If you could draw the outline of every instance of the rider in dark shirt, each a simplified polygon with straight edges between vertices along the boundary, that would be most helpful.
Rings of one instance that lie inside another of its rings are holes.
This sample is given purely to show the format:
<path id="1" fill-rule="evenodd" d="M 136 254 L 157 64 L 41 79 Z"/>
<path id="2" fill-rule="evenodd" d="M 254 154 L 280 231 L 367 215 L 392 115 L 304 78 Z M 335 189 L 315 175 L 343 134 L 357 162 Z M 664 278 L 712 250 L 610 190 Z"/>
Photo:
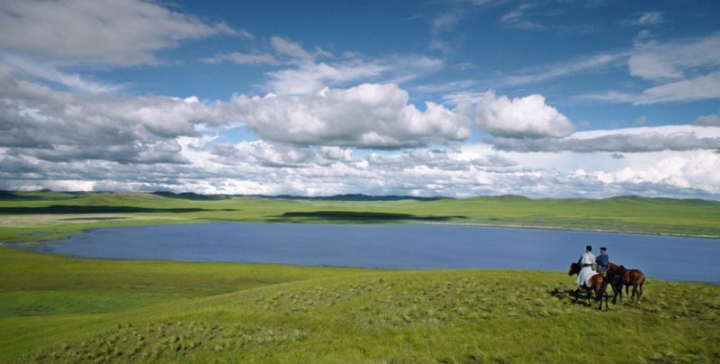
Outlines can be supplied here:
<path id="1" fill-rule="evenodd" d="M 606 253 L 606 248 L 601 246 L 600 250 L 600 254 L 601 253 L 596 259 L 597 266 L 599 273 L 605 276 L 609 263 L 609 257 Z"/>

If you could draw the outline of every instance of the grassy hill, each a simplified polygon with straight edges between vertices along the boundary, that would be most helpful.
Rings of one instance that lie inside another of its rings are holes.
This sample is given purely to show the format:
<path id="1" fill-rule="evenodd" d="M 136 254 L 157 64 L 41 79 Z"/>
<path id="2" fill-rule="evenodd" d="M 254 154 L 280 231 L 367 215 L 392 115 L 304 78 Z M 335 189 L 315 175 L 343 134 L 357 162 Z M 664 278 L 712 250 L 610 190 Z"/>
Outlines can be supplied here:
<path id="1" fill-rule="evenodd" d="M 417 200 L 392 198 L 388 200 L 348 201 L 219 196 L 213 197 L 199 197 L 193 194 L 101 193 L 60 193 L 40 191 L 27 193 L 6 192 L 0 196 L 0 241 L 32 241 L 52 239 L 91 228 L 135 225 L 206 222 L 211 220 L 308 223 L 430 223 L 537 227 L 638 233 L 720 237 L 720 202 L 691 199 L 672 199 L 625 196 L 599 200 L 581 199 L 530 199 L 520 196 L 502 196 L 461 199 Z"/>
<path id="2" fill-rule="evenodd" d="M 598 312 L 596 308 L 574 303 L 567 291 L 573 288 L 573 279 L 562 273 L 517 271 L 389 271 L 248 264 L 89 260 L 38 254 L 0 247 L 0 362 L 105 362 L 371 362 L 388 363 L 575 362 L 586 361 L 668 363 L 708 363 L 720 361 L 720 286 L 652 281 L 646 286 L 644 303 L 611 305 L 611 311 Z"/>

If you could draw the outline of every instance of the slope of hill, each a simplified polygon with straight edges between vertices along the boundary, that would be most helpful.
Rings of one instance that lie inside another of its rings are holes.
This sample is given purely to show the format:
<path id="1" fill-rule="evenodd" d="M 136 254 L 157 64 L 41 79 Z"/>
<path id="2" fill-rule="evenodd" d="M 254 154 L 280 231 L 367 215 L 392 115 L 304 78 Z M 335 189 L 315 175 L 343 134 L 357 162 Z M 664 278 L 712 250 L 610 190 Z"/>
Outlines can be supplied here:
<path id="1" fill-rule="evenodd" d="M 720 358 L 720 286 L 652 281 L 646 285 L 644 302 L 612 305 L 610 311 L 600 312 L 596 308 L 574 303 L 568 291 L 574 289 L 574 279 L 562 273 L 507 271 L 388 271 L 245 264 L 86 260 L 28 253 L 0 247 L 0 362 L 156 361 L 165 362 L 390 362 L 579 362 L 587 360 L 617 362 L 717 362 Z"/>

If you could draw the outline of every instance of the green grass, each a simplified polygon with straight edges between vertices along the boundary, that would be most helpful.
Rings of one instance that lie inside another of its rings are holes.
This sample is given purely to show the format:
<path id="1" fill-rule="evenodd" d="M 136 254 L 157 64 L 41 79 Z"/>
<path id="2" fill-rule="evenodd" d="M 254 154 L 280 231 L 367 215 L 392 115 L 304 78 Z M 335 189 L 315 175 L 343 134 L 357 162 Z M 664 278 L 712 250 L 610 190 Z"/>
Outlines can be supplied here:
<path id="1" fill-rule="evenodd" d="M 568 294 L 576 279 L 554 272 L 468 270 L 398 271 L 249 264 L 74 259 L 0 247 L 0 362 L 288 362 L 374 362 L 397 363 L 559 362 L 720 363 L 720 287 L 716 285 L 664 282 L 650 278 L 641 305 L 626 303 L 612 305 L 608 313 L 574 302 Z M 207 198 L 134 194 L 28 192 L 0 194 L 0 241 L 33 242 L 48 240 L 94 228 L 156 224 L 202 223 L 213 220 L 308 223 L 446 223 L 598 230 L 658 234 L 720 236 L 720 202 L 626 197 L 601 200 L 532 200 L 519 197 L 488 197 L 463 200 L 329 201 L 246 198 Z"/>
<path id="2" fill-rule="evenodd" d="M 543 199 L 533 200 L 515 196 L 485 197 L 460 200 L 448 199 L 429 201 L 404 200 L 390 201 L 337 201 L 293 200 L 235 197 L 212 199 L 169 197 L 137 193 L 86 193 L 62 194 L 47 192 L 26 193 L 20 200 L 14 193 L 0 198 L 0 241 L 24 242 L 50 240 L 92 228 L 162 224 L 195 223 L 216 220 L 258 222 L 321 223 L 419 223 L 538 227 L 652 234 L 667 234 L 691 236 L 720 237 L 720 202 L 700 200 L 656 199 L 629 196 L 600 200 L 578 199 Z"/>
<path id="3" fill-rule="evenodd" d="M 562 273 L 547 272 L 472 270 L 396 271 L 247 264 L 140 261 L 84 260 L 0 248 L 0 361 L 24 363 L 38 361 L 76 362 L 80 361 L 239 362 L 569 362 L 590 361 L 666 363 L 711 363 L 720 361 L 720 287 L 713 285 L 651 281 L 647 284 L 643 304 L 619 303 L 606 312 L 574 302 L 567 292 L 575 279 Z"/>

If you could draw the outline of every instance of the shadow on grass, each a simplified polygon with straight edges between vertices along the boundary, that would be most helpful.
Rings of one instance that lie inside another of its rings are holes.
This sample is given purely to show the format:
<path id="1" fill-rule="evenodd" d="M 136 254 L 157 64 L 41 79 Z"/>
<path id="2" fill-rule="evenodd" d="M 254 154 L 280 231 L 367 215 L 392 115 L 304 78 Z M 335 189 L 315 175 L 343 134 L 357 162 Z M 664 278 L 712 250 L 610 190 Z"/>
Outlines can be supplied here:
<path id="1" fill-rule="evenodd" d="M 463 219 L 467 216 L 420 216 L 411 214 L 395 213 L 369 212 L 339 211 L 312 211 L 310 212 L 287 212 L 279 216 L 275 216 L 272 221 L 283 222 L 290 222 L 313 221 L 319 222 L 323 221 L 332 222 L 344 222 L 367 223 L 404 221 L 446 221 L 454 219 Z"/>
<path id="2" fill-rule="evenodd" d="M 54 205 L 45 207 L 0 207 L 0 214 L 17 214 L 21 215 L 28 214 L 71 214 L 94 213 L 179 213 L 202 212 L 229 211 L 237 211 L 233 209 L 222 209 L 182 208 L 170 208 L 166 209 L 156 208 L 147 208 L 127 206 L 84 206 L 62 205 Z"/>
<path id="3" fill-rule="evenodd" d="M 66 193 L 59 193 L 49 194 L 43 191 L 34 193 L 18 193 L 10 191 L 0 191 L 0 201 L 38 201 L 61 200 L 65 200 L 74 198 L 80 195 L 80 193 L 74 193 L 70 192 Z"/>

